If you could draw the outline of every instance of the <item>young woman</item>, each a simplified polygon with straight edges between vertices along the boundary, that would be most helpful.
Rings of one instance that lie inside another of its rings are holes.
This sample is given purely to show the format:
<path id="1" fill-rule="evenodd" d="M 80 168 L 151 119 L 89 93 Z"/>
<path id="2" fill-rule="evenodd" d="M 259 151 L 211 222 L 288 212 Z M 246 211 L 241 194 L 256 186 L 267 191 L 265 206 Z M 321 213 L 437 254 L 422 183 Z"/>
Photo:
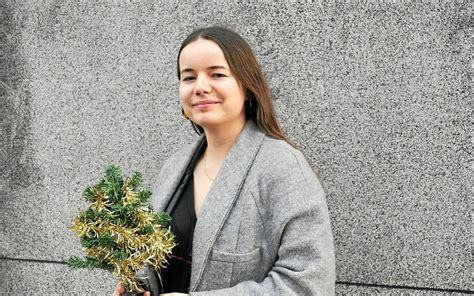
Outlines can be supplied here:
<path id="1" fill-rule="evenodd" d="M 205 295 L 334 295 L 335 277 L 335 265 L 334 250 L 328 211 L 323 190 L 314 172 L 301 153 L 286 140 L 280 128 L 272 107 L 271 94 L 261 70 L 247 42 L 232 30 L 220 27 L 211 27 L 196 30 L 185 39 L 178 54 L 179 95 L 183 114 L 201 136 L 196 143 L 179 151 L 163 165 L 154 191 L 153 206 L 155 211 L 167 211 L 173 218 L 172 230 L 179 244 L 173 251 L 169 266 L 156 274 L 150 271 L 149 286 L 159 286 L 160 293 Z M 114 293 L 118 295 L 124 289 L 119 285 Z"/>

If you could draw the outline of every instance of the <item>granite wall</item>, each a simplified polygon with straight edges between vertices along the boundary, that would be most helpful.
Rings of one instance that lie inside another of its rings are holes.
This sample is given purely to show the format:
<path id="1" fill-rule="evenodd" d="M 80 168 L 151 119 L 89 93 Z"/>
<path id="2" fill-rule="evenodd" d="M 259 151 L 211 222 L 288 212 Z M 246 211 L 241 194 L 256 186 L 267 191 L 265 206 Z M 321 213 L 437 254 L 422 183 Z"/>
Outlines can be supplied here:
<path id="1" fill-rule="evenodd" d="M 263 68 L 275 97 L 275 107 L 285 132 L 300 148 L 318 172 L 326 189 L 337 253 L 337 294 L 383 294 L 457 295 L 473 292 L 471 240 L 472 156 L 472 100 L 470 96 L 471 35 L 469 1 L 281 1 L 277 5 L 271 1 L 53 1 L 1 0 L 0 5 L 1 116 L 0 191 L 0 293 L 7 295 L 79 294 L 110 295 L 116 282 L 111 276 L 101 271 L 70 271 L 64 263 L 70 255 L 80 255 L 79 242 L 67 228 L 78 211 L 87 205 L 80 198 L 83 188 L 95 182 L 109 163 L 119 164 L 127 173 L 137 169 L 146 175 L 146 185 L 151 185 L 164 159 L 181 146 L 197 138 L 180 114 L 174 61 L 180 43 L 193 28 L 214 24 L 226 25 L 240 32 L 251 44 Z"/>

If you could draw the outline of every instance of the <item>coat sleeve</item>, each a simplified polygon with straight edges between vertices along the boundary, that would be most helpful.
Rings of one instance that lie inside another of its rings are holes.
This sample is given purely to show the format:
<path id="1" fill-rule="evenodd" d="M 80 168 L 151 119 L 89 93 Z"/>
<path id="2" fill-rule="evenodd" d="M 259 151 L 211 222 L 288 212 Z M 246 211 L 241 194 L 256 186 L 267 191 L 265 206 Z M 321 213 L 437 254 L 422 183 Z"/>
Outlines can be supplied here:
<path id="1" fill-rule="evenodd" d="M 286 160 L 269 165 L 271 169 L 259 183 L 259 192 L 255 198 L 258 206 L 263 207 L 262 218 L 267 235 L 266 240 L 269 245 L 274 245 L 277 251 L 274 264 L 261 282 L 249 281 L 242 282 L 230 288 L 208 291 L 191 292 L 192 295 L 335 295 L 335 260 L 333 240 L 330 224 L 328 210 L 323 189 L 315 174 L 301 153 L 297 151 L 291 151 L 291 155 Z"/>

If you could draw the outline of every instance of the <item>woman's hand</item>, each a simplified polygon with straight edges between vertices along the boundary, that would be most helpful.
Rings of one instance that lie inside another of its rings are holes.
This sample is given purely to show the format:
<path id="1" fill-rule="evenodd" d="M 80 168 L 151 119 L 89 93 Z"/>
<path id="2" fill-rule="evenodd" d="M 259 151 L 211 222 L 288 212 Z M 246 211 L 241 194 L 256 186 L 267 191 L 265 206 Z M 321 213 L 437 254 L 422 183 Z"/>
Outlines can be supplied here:
<path id="1" fill-rule="evenodd" d="M 122 282 L 118 282 L 116 286 L 116 288 L 113 293 L 112 296 L 119 296 L 123 293 L 125 293 L 125 289 L 121 283 Z"/>
<path id="2" fill-rule="evenodd" d="M 119 296 L 126 292 L 125 288 L 122 284 L 121 282 L 118 282 L 115 290 L 112 296 Z M 144 296 L 151 296 L 150 293 L 151 292 L 145 291 L 144 292 Z M 168 295 L 167 293 L 166 295 Z"/>

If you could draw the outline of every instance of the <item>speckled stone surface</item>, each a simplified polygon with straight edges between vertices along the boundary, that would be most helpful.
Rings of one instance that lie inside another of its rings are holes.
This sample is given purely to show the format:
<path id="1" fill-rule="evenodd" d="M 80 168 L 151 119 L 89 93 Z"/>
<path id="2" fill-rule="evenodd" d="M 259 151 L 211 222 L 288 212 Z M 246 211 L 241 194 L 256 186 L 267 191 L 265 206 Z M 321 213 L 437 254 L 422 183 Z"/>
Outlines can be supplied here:
<path id="1" fill-rule="evenodd" d="M 276 5 L 269 1 L 112 1 L 100 3 L 44 0 L 40 1 L 4 1 L 0 3 L 2 53 L 0 86 L 2 122 L 0 189 L 0 257 L 62 261 L 80 253 L 78 241 L 67 229 L 78 210 L 87 206 L 79 197 L 86 186 L 95 183 L 108 163 L 118 164 L 128 173 L 135 169 L 144 173 L 146 185 L 151 185 L 163 160 L 181 146 L 195 140 L 193 131 L 180 115 L 175 60 L 180 43 L 193 28 L 210 24 L 227 24 L 248 39 L 262 65 L 275 97 L 275 108 L 286 133 L 301 149 L 318 172 L 327 190 L 336 248 L 338 281 L 398 286 L 472 290 L 470 197 L 472 192 L 470 131 L 472 127 L 469 79 L 470 55 L 468 1 L 387 1 L 380 5 L 372 1 L 290 1 Z"/>
<path id="2" fill-rule="evenodd" d="M 5 260 L 0 260 L 0 270 L 7 271 L 1 279 L 0 291 L 0 295 L 103 295 L 111 296 L 117 283 L 110 273 L 102 270 L 70 270 L 66 265 L 50 263 L 24 262 Z"/>

